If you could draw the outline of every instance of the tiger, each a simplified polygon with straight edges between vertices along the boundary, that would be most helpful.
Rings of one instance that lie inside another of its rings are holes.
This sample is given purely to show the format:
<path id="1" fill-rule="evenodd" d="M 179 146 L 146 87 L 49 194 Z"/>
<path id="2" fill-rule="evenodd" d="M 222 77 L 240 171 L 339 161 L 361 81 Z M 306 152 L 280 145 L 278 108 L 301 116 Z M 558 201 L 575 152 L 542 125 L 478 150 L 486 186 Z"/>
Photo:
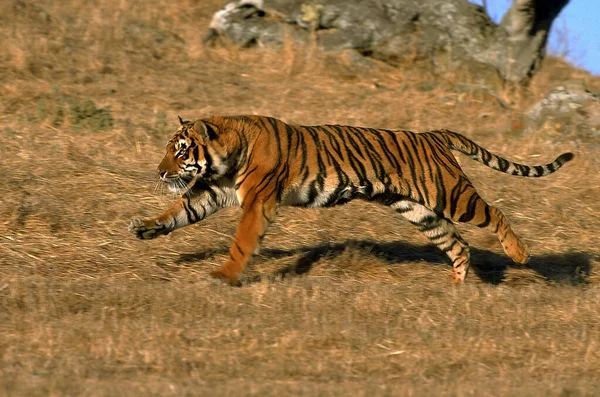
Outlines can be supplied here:
<path id="1" fill-rule="evenodd" d="M 452 280 L 459 284 L 464 281 L 470 266 L 470 250 L 454 223 L 468 223 L 495 233 L 505 253 L 517 264 L 527 264 L 530 255 L 527 247 L 515 234 L 501 210 L 485 202 L 461 168 L 452 151 L 460 152 L 494 170 L 511 175 L 537 178 L 553 173 L 575 157 L 572 153 L 564 153 L 546 165 L 529 166 L 513 162 L 492 153 L 463 135 L 444 129 L 418 133 L 407 131 L 336 125 L 308 126 L 289 124 L 272 117 L 253 115 L 240 116 L 216 116 L 189 122 L 178 116 L 179 127 L 166 146 L 166 154 L 157 168 L 159 180 L 182 197 L 159 217 L 147 219 L 135 218 L 129 223 L 129 231 L 140 239 L 152 239 L 198 222 L 223 208 L 240 205 L 241 215 L 227 261 L 209 275 L 232 285 L 240 285 L 239 276 L 258 247 L 280 206 L 295 206 L 312 208 L 336 206 L 357 199 L 380 203 L 392 208 L 420 230 L 447 256 L 452 265 Z"/>

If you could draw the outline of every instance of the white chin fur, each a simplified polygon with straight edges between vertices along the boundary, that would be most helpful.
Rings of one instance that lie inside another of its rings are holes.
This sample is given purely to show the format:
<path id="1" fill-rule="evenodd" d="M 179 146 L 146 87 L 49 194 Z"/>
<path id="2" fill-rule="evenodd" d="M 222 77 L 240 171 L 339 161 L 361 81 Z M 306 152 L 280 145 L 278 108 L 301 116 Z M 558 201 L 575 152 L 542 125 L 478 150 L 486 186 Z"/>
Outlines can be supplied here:
<path id="1" fill-rule="evenodd" d="M 173 193 L 177 193 L 175 194 L 181 193 L 187 190 L 187 188 L 181 188 L 181 187 L 169 184 L 168 187 L 168 189 Z"/>
<path id="2" fill-rule="evenodd" d="M 187 191 L 195 184 L 196 180 L 198 177 L 198 175 L 195 175 L 191 181 L 184 185 L 180 183 L 169 183 L 168 185 L 168 189 L 172 192 L 177 194 L 182 193 Z"/>

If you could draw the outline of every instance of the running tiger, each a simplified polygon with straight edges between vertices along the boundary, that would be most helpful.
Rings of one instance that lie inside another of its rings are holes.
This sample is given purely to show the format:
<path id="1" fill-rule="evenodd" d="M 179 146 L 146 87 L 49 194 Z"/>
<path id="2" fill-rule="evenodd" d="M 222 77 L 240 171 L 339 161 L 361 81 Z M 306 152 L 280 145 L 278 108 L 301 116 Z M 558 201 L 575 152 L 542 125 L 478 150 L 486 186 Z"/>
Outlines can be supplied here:
<path id="1" fill-rule="evenodd" d="M 453 222 L 466 222 L 491 231 L 496 234 L 506 254 L 519 264 L 525 264 L 529 257 L 527 246 L 516 236 L 502 212 L 482 199 L 460 167 L 450 150 L 458 151 L 495 170 L 516 176 L 539 177 L 551 174 L 573 158 L 573 153 L 564 153 L 551 163 L 540 166 L 529 166 L 515 163 L 493 154 L 462 135 L 446 130 L 418 133 L 336 125 L 307 126 L 293 125 L 266 116 L 235 116 L 204 119 L 193 122 L 179 119 L 180 126 L 166 146 L 166 155 L 157 168 L 160 178 L 173 191 L 182 193 L 181 199 L 159 217 L 145 220 L 138 218 L 131 221 L 128 230 L 140 239 L 151 239 L 202 220 L 222 208 L 241 204 L 242 213 L 228 261 L 219 269 L 212 272 L 212 276 L 234 284 L 263 237 L 270 223 L 274 221 L 278 206 L 325 207 L 342 204 L 354 199 L 374 201 L 391 207 L 411 222 L 448 256 L 452 263 L 454 282 L 463 282 L 470 264 L 469 246 L 461 237 Z"/>

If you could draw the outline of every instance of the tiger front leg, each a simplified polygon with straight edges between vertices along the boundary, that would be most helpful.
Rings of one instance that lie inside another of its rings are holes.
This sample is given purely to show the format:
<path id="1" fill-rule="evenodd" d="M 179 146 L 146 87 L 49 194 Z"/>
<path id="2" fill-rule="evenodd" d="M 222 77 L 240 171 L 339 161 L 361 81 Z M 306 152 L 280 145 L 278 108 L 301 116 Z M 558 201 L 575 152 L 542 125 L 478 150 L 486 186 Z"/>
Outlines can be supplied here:
<path id="1" fill-rule="evenodd" d="M 198 222 L 222 208 L 228 207 L 238 203 L 232 188 L 209 185 L 199 183 L 189 191 L 169 209 L 164 213 L 158 217 L 149 219 L 136 218 L 131 221 L 128 228 L 130 232 L 140 239 L 153 239 L 162 235 L 166 235 L 175 230 L 192 224 Z"/>
<path id="2" fill-rule="evenodd" d="M 145 240 L 153 239 L 162 235 L 166 235 L 178 228 L 186 226 L 192 223 L 185 219 L 185 205 L 183 204 L 184 198 L 182 198 L 174 205 L 163 214 L 155 218 L 146 219 L 138 218 L 132 219 L 129 225 L 128 230 L 138 238 Z"/>
<path id="3" fill-rule="evenodd" d="M 129 232 L 133 234 L 138 238 L 144 240 L 153 239 L 161 235 L 166 235 L 172 231 L 167 229 L 166 225 L 159 221 L 159 218 L 156 218 L 145 220 L 141 218 L 132 219 L 128 227 Z"/>
<path id="4" fill-rule="evenodd" d="M 256 250 L 265 234 L 268 227 L 275 219 L 278 204 L 273 199 L 266 202 L 259 200 L 253 200 L 251 204 L 242 206 L 243 210 L 242 214 L 229 255 L 229 259 L 223 267 L 210 273 L 212 277 L 219 279 L 232 285 L 237 285 L 239 275 L 248 262 L 251 256 Z"/>

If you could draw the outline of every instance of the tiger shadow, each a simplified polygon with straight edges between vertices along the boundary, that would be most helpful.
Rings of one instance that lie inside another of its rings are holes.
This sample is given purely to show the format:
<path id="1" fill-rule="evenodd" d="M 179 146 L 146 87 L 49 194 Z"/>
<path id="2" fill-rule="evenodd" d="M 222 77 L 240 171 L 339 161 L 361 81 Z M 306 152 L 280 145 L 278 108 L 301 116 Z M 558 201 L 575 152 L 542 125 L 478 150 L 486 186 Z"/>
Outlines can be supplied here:
<path id="1" fill-rule="evenodd" d="M 265 279 L 282 279 L 303 275 L 309 272 L 315 264 L 324 258 L 332 259 L 341 255 L 349 248 L 356 249 L 370 256 L 374 256 L 385 261 L 391 266 L 397 266 L 407 262 L 422 261 L 435 266 L 450 266 L 446 258 L 434 245 L 425 245 L 421 246 L 403 242 L 378 243 L 370 240 L 349 240 L 343 243 L 323 244 L 312 246 L 308 246 L 287 250 L 265 248 L 261 249 L 258 261 L 264 260 L 277 259 L 294 256 L 300 256 L 292 264 L 288 265 L 268 276 L 255 276 L 245 280 L 243 284 L 248 284 L 261 281 Z M 532 257 L 526 266 L 517 265 L 507 257 L 488 250 L 471 247 L 471 262 L 470 273 L 477 276 L 485 283 L 495 285 L 501 284 L 505 280 L 506 272 L 509 267 L 528 268 L 533 270 L 548 281 L 564 285 L 578 285 L 585 284 L 592 271 L 592 255 L 585 252 L 569 252 L 561 254 L 545 254 Z M 205 260 L 221 251 L 217 249 L 204 251 L 192 254 L 182 254 L 176 263 L 195 262 Z"/>

